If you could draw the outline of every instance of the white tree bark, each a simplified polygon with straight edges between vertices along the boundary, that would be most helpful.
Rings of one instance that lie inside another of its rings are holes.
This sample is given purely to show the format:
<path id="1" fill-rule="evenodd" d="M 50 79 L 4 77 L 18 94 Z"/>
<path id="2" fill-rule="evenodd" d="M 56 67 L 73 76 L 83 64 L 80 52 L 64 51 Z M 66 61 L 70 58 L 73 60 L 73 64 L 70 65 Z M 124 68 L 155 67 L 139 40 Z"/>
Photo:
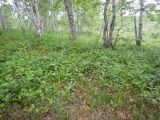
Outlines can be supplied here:
<path id="1" fill-rule="evenodd" d="M 6 24 L 5 23 L 3 10 L 1 7 L 2 7 L 2 0 L 0 0 L 0 5 L 1 3 L 0 10 L 0 19 L 1 25 L 4 31 L 6 30 Z"/>
<path id="2" fill-rule="evenodd" d="M 74 16 L 72 4 L 71 0 L 64 0 L 64 2 L 67 13 L 69 21 L 71 31 L 72 35 L 72 40 L 76 40 L 77 38 L 77 31 L 76 24 Z"/>
<path id="3" fill-rule="evenodd" d="M 80 12 L 76 12 L 77 22 L 77 31 L 81 33 L 82 31 L 83 33 L 84 20 L 83 14 L 80 10 Z"/>
<path id="4" fill-rule="evenodd" d="M 105 22 L 103 33 L 103 38 L 104 44 L 103 42 L 104 47 L 108 48 L 113 47 L 113 44 L 112 39 L 114 38 L 112 38 L 114 30 L 116 18 L 116 11 L 115 4 L 115 0 L 112 0 L 112 18 L 110 26 L 109 27 L 108 20 L 109 20 L 107 15 L 108 11 L 108 5 L 109 7 L 110 0 L 106 0 L 104 10 L 104 24 Z"/>
<path id="5" fill-rule="evenodd" d="M 41 20 L 39 12 L 38 4 L 37 0 L 32 0 L 33 5 L 34 19 L 36 26 L 37 34 L 41 37 L 43 33 Z"/>
<path id="6" fill-rule="evenodd" d="M 137 43 L 138 38 L 137 31 L 137 19 L 135 15 L 134 19 L 134 23 L 135 35 L 135 40 Z"/>
<path id="7" fill-rule="evenodd" d="M 103 41 L 104 41 L 103 45 L 106 46 L 109 35 L 108 28 L 108 8 L 110 1 L 111 0 L 106 0 L 105 3 L 104 11 L 103 15 L 104 19 L 104 23 L 103 36 Z"/>
<path id="8" fill-rule="evenodd" d="M 1 7 L 0 9 L 0 20 L 2 27 L 5 32 L 6 28 L 4 20 L 4 17 L 3 12 Z"/>
<path id="9" fill-rule="evenodd" d="M 43 34 L 43 29 L 42 25 L 43 25 L 41 21 L 41 19 L 38 6 L 38 1 L 36 0 L 30 0 L 29 2 L 25 1 L 23 2 L 26 2 L 26 8 L 28 12 L 28 16 L 30 20 L 31 20 L 33 25 L 34 25 L 35 30 L 37 34 L 37 35 L 41 37 Z"/>
<path id="10" fill-rule="evenodd" d="M 51 19 L 52 24 L 51 22 L 52 27 L 52 31 L 59 31 L 58 28 L 58 13 L 57 15 L 56 11 L 51 11 L 51 13 L 52 21 Z M 52 6 L 50 7 L 53 7 L 55 5 L 56 1 L 57 0 L 51 0 Z"/>
<path id="11" fill-rule="evenodd" d="M 25 34 L 25 28 L 23 22 L 21 13 L 18 11 L 20 11 L 19 7 L 18 2 L 17 0 L 14 0 L 13 3 L 15 11 L 17 14 L 18 19 L 21 27 L 22 33 Z"/>

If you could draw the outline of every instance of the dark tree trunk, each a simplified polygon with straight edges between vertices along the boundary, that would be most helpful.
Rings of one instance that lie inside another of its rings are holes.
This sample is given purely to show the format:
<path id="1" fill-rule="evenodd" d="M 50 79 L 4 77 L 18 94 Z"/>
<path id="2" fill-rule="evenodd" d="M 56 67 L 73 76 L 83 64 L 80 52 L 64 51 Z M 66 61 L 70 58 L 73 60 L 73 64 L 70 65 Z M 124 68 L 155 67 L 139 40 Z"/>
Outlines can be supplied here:
<path id="1" fill-rule="evenodd" d="M 145 10 L 144 5 L 144 0 L 139 0 L 140 4 L 140 12 L 139 23 L 139 27 L 138 38 L 136 44 L 136 45 L 141 46 L 142 40 L 143 38 L 142 37 L 143 23 L 143 18 L 144 8 Z"/>

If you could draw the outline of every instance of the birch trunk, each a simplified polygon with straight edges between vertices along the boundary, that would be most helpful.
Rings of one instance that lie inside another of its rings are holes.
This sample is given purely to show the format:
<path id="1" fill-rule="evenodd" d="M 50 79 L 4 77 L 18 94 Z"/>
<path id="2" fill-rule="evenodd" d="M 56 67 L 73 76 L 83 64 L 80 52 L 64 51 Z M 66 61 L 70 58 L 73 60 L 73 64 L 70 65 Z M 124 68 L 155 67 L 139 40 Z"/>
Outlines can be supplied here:
<path id="1" fill-rule="evenodd" d="M 83 13 L 81 13 L 80 21 L 79 25 L 80 23 L 79 27 L 79 31 L 82 32 L 83 32 L 84 22 L 84 20 Z"/>
<path id="2" fill-rule="evenodd" d="M 41 37 L 43 33 L 42 29 L 42 25 L 40 16 L 39 11 L 38 4 L 37 0 L 33 0 L 33 10 L 35 17 L 34 15 L 35 18 L 34 19 L 35 21 L 37 34 Z"/>
<path id="3" fill-rule="evenodd" d="M 52 31 L 59 31 L 58 28 L 58 18 L 57 13 L 52 12 Z"/>
<path id="4" fill-rule="evenodd" d="M 25 35 L 25 29 L 24 25 L 22 21 L 23 21 L 22 18 L 21 14 L 18 12 L 20 11 L 19 6 L 17 0 L 14 0 L 13 3 L 14 3 L 14 7 L 15 11 L 17 14 L 18 18 L 21 28 L 23 34 Z"/>
<path id="5" fill-rule="evenodd" d="M 75 40 L 73 41 L 77 40 L 77 33 L 75 20 L 74 16 L 73 9 L 72 5 L 71 0 L 64 0 L 64 2 L 67 13 L 69 21 L 71 31 L 72 35 L 72 40 Z"/>
<path id="6" fill-rule="evenodd" d="M 4 20 L 4 16 L 2 8 L 0 8 L 0 20 L 2 27 L 4 31 L 6 30 L 6 26 Z"/>
<path id="7" fill-rule="evenodd" d="M 108 36 L 109 38 L 108 33 L 108 8 L 110 1 L 111 0 L 106 0 L 105 3 L 104 12 L 103 17 L 104 15 L 104 25 L 103 34 L 103 38 L 104 44 L 103 42 L 104 47 L 107 46 L 108 42 L 107 44 L 108 40 Z"/>
<path id="8" fill-rule="evenodd" d="M 113 37 L 112 39 L 113 35 L 114 27 L 115 27 L 116 15 L 115 0 L 112 0 L 112 20 L 109 28 L 108 21 L 108 15 L 107 17 L 109 2 L 110 4 L 110 0 L 106 0 L 104 10 L 104 21 L 105 23 L 103 33 L 103 39 L 104 43 L 103 46 L 107 48 L 113 47 L 113 42 L 112 41 Z"/>
<path id="9" fill-rule="evenodd" d="M 135 35 L 135 40 L 137 43 L 138 38 L 137 31 L 137 19 L 135 15 L 134 19 L 134 23 Z"/>
<path id="10" fill-rule="evenodd" d="M 84 26 L 83 22 L 84 18 L 83 17 L 83 13 L 79 12 L 81 13 L 77 12 L 76 17 L 77 15 L 77 29 L 79 33 L 83 32 L 83 26 Z"/>
<path id="11" fill-rule="evenodd" d="M 140 4 L 140 12 L 139 23 L 139 27 L 138 38 L 136 44 L 136 45 L 141 46 L 142 41 L 142 37 L 143 23 L 143 14 L 145 9 L 144 6 L 144 0 L 139 0 Z"/>
<path id="12" fill-rule="evenodd" d="M 52 21 L 51 19 L 52 24 L 51 22 L 52 27 L 52 31 L 57 31 L 55 32 L 59 31 L 58 28 L 58 13 L 55 12 L 57 11 L 52 11 L 51 13 Z M 52 5 L 51 10 L 54 5 L 55 5 L 56 1 L 57 0 L 51 0 Z"/>
<path id="13" fill-rule="evenodd" d="M 112 41 L 113 37 L 112 39 L 114 28 L 115 28 L 116 14 L 115 1 L 116 0 L 112 0 L 112 21 L 110 26 L 109 37 L 110 38 L 109 47 L 112 47 Z"/>
<path id="14" fill-rule="evenodd" d="M 30 5 L 26 6 L 26 8 L 28 12 L 28 16 L 32 23 L 38 36 L 40 36 L 41 37 L 43 33 L 43 29 L 42 25 L 43 25 L 41 21 L 40 14 L 39 13 L 38 4 L 37 0 L 31 0 L 30 2 L 29 0 L 29 4 Z"/>

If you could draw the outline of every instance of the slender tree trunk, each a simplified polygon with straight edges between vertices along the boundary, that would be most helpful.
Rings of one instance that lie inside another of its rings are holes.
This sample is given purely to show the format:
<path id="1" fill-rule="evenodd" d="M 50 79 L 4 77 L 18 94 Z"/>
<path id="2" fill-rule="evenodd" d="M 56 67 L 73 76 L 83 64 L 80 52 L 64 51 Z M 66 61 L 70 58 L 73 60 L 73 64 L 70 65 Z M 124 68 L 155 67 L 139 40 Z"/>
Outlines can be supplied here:
<path id="1" fill-rule="evenodd" d="M 83 32 L 83 30 L 84 22 L 83 24 L 84 19 L 82 13 L 81 16 L 79 23 L 80 21 L 79 26 L 79 31 L 82 32 Z"/>
<path id="2" fill-rule="evenodd" d="M 5 32 L 6 28 L 4 20 L 4 17 L 3 12 L 1 7 L 0 9 L 0 20 L 2 27 Z"/>
<path id="3" fill-rule="evenodd" d="M 32 0 L 28 2 L 29 4 L 28 6 L 26 3 L 26 8 L 28 12 L 28 16 L 32 23 L 38 36 L 40 36 L 40 38 L 43 34 L 43 29 L 42 25 L 43 25 L 41 20 L 38 7 L 38 3 L 37 0 Z"/>
<path id="4" fill-rule="evenodd" d="M 104 21 L 105 23 L 103 33 L 103 39 L 104 43 L 103 46 L 107 48 L 113 47 L 112 39 L 114 38 L 112 38 L 115 25 L 116 17 L 116 11 L 115 4 L 115 0 L 112 0 L 112 20 L 109 28 L 108 21 L 108 15 L 107 17 L 109 2 L 110 4 L 110 0 L 106 0 L 105 4 L 104 13 Z"/>
<path id="5" fill-rule="evenodd" d="M 35 15 L 35 21 L 37 30 L 37 34 L 41 37 L 43 33 L 42 26 L 42 24 L 39 12 L 38 4 L 37 0 L 33 0 L 33 11 Z"/>
<path id="6" fill-rule="evenodd" d="M 104 27 L 103 34 L 103 38 L 104 44 L 103 42 L 104 47 L 105 47 L 109 46 L 107 45 L 108 43 L 108 36 L 109 38 L 108 31 L 108 13 L 107 15 L 108 11 L 108 8 L 110 0 L 106 0 L 104 10 Z"/>
<path id="7" fill-rule="evenodd" d="M 138 38 L 137 31 L 137 20 L 135 15 L 134 19 L 134 23 L 135 35 L 135 40 L 137 43 Z"/>
<path id="8" fill-rule="evenodd" d="M 142 40 L 142 36 L 143 22 L 143 18 L 144 8 L 145 10 L 144 5 L 144 0 L 139 0 L 140 4 L 140 12 L 139 23 L 139 27 L 138 38 L 136 44 L 136 45 L 141 46 Z"/>
<path id="9" fill-rule="evenodd" d="M 36 29 L 36 25 L 34 19 L 33 14 L 31 10 L 31 8 L 26 7 L 27 9 L 28 14 L 27 12 L 27 14 L 30 22 L 31 24 L 30 23 L 30 28 L 34 28 L 36 30 L 34 31 L 38 31 Z M 34 27 L 32 27 L 33 24 Z"/>
<path id="10" fill-rule="evenodd" d="M 56 11 L 52 11 L 51 14 L 52 19 L 51 17 L 52 21 L 51 19 L 51 26 L 52 24 L 51 28 L 52 26 L 52 31 L 57 31 L 55 32 L 59 31 L 58 26 L 58 13 Z M 52 3 L 51 10 L 52 8 L 56 3 L 56 0 L 51 0 L 51 5 Z"/>
<path id="11" fill-rule="evenodd" d="M 83 13 L 81 13 L 77 12 L 77 29 L 79 33 L 83 32 L 83 22 L 84 18 L 83 17 Z"/>
<path id="12" fill-rule="evenodd" d="M 115 0 L 112 0 L 112 22 L 111 22 L 109 34 L 110 42 L 111 48 L 112 46 L 112 41 L 113 37 L 112 39 L 114 28 L 115 28 L 116 16 L 116 11 L 115 4 Z"/>
<path id="13" fill-rule="evenodd" d="M 73 10 L 72 4 L 71 0 L 64 0 L 64 2 L 67 13 L 69 21 L 71 31 L 72 35 L 72 40 L 74 40 L 74 42 L 77 38 L 77 33 L 75 20 Z"/>
<path id="14" fill-rule="evenodd" d="M 22 21 L 23 21 L 22 18 L 21 14 L 19 12 L 19 8 L 17 0 L 12 1 L 14 2 L 14 5 L 15 11 L 17 14 L 18 18 L 21 28 L 23 34 L 25 35 L 25 29 L 24 25 Z"/>
<path id="15" fill-rule="evenodd" d="M 53 12 L 52 13 L 52 31 L 58 31 L 58 21 L 57 14 Z"/>
<path id="16" fill-rule="evenodd" d="M 49 11 L 46 11 L 46 12 L 45 16 L 41 17 L 41 19 L 43 22 L 41 23 L 43 23 L 42 27 L 43 25 L 43 30 L 46 31 L 50 31 L 50 27 L 51 29 L 50 25 L 49 20 L 50 22 L 49 15 Z"/>

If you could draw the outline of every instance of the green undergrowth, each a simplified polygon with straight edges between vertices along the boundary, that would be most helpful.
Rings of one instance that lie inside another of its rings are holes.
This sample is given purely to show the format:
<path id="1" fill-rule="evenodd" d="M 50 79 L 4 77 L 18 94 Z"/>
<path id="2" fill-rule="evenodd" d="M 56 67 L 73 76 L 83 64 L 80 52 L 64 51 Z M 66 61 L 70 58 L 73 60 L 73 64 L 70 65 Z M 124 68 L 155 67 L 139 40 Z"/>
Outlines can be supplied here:
<path id="1" fill-rule="evenodd" d="M 94 40 L 92 41 L 83 42 L 86 35 L 81 35 L 80 40 L 76 42 L 70 41 L 69 36 L 63 37 L 58 37 L 49 33 L 40 38 L 28 32 L 24 38 L 19 32 L 11 31 L 6 33 L 1 33 L 0 38 L 0 96 L 0 119 L 25 119 L 29 118 L 34 119 L 41 119 L 47 115 L 48 115 L 53 119 L 72 119 L 76 118 L 76 112 L 83 116 L 84 113 L 79 112 L 78 106 L 82 103 L 85 106 L 84 111 L 89 114 L 94 110 L 105 106 L 108 108 L 103 110 L 103 112 L 112 111 L 108 112 L 113 119 L 125 117 L 128 119 L 151 119 L 155 120 L 160 118 L 159 112 L 160 96 L 160 48 L 152 46 L 147 46 L 137 47 L 131 44 L 119 44 L 115 50 L 108 50 L 103 48 L 100 42 Z M 72 106 L 72 115 L 69 114 L 68 106 Z M 123 110 L 126 114 L 120 115 Z"/>

